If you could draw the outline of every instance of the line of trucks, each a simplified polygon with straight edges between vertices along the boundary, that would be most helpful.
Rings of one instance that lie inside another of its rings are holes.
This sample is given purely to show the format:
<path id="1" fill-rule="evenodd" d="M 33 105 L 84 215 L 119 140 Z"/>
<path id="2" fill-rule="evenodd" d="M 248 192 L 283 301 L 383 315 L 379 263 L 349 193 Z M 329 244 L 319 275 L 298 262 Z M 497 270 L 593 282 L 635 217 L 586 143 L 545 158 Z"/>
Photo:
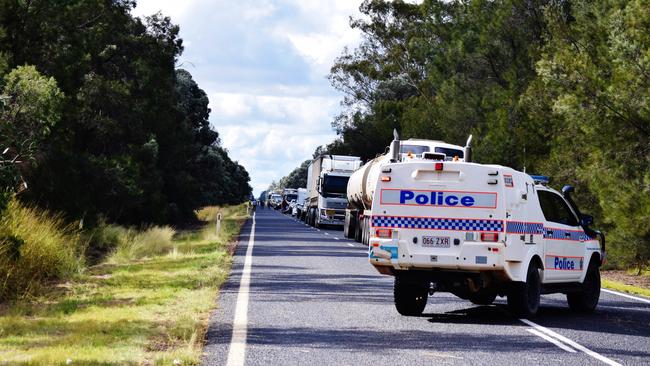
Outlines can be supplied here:
<path id="1" fill-rule="evenodd" d="M 600 293 L 600 267 L 605 259 L 605 236 L 592 228 L 593 218 L 582 213 L 571 197 L 572 187 L 567 185 L 560 192 L 548 187 L 548 177 L 530 175 L 505 166 L 472 163 L 471 135 L 465 147 L 439 141 L 415 139 L 403 140 L 396 134 L 386 153 L 363 164 L 357 156 L 323 155 L 313 160 L 308 169 L 307 188 L 296 190 L 293 214 L 312 226 L 343 226 L 344 236 L 368 246 L 368 260 L 381 274 L 394 276 L 394 300 L 397 311 L 402 315 L 415 316 L 423 312 L 429 296 L 436 292 L 448 292 L 476 304 L 487 305 L 495 301 L 497 296 L 506 297 L 508 306 L 515 315 L 527 317 L 535 315 L 539 307 L 541 294 L 564 293 L 571 310 L 587 312 L 593 311 L 597 305 Z"/>

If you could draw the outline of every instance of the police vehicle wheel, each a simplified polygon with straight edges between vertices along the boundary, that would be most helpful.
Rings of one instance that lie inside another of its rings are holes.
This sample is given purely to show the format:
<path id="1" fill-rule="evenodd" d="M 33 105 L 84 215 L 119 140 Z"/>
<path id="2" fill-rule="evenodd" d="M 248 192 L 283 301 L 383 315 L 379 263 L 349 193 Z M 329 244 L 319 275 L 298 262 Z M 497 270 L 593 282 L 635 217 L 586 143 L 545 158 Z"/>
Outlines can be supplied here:
<path id="1" fill-rule="evenodd" d="M 526 281 L 527 282 L 521 283 L 522 282 L 514 283 L 507 297 L 508 306 L 511 312 L 518 316 L 527 317 L 534 316 L 537 312 L 540 304 L 541 286 L 540 276 L 538 267 L 534 264 L 531 263 L 528 269 Z"/>
<path id="2" fill-rule="evenodd" d="M 579 292 L 571 293 L 567 293 L 567 301 L 570 309 L 574 311 L 585 312 L 589 313 L 594 311 L 598 303 L 600 293 L 601 281 L 599 269 L 596 263 L 593 260 L 589 265 L 584 281 Z"/>
<path id="3" fill-rule="evenodd" d="M 497 294 L 495 290 L 490 288 L 483 288 L 475 293 L 470 294 L 469 299 L 473 304 L 480 305 L 490 305 L 495 301 Z"/>
<path id="4" fill-rule="evenodd" d="M 428 288 L 425 287 L 416 283 L 405 281 L 396 276 L 394 284 L 394 300 L 395 306 L 399 314 L 406 316 L 418 316 L 422 314 L 426 306 L 428 297 Z"/>

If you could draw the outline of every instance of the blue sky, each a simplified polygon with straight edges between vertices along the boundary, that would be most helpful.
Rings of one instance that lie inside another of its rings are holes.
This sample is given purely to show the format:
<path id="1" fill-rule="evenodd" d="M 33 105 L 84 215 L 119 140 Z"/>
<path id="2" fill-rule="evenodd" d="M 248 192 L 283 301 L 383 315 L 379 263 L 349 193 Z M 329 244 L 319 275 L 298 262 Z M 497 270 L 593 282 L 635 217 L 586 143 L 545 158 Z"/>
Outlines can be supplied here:
<path id="1" fill-rule="evenodd" d="M 272 182 L 287 174 L 304 160 L 310 158 L 315 148 L 336 138 L 330 124 L 339 111 L 342 95 L 331 87 L 326 77 L 332 63 L 345 46 L 353 48 L 360 42 L 360 34 L 349 27 L 349 16 L 359 17 L 358 7 L 362 0 L 333 0 L 321 1 L 279 0 L 273 1 L 227 0 L 140 0 L 133 12 L 136 16 L 150 15 L 159 11 L 168 16 L 181 28 L 180 36 L 184 39 L 185 50 L 179 61 L 180 67 L 186 68 L 210 98 L 211 123 L 220 134 L 223 144 L 229 151 L 232 158 L 244 165 L 251 175 L 252 183 L 256 196 Z"/>

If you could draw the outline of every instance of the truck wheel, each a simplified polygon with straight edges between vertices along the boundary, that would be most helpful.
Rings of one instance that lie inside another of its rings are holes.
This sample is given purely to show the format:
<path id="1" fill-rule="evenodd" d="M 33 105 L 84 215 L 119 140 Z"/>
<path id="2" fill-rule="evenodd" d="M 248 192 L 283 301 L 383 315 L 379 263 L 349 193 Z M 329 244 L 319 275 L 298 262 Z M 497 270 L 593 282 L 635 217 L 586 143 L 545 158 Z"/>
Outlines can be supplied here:
<path id="1" fill-rule="evenodd" d="M 367 246 L 369 245 L 370 229 L 370 221 L 368 217 L 364 217 L 364 223 L 362 235 L 362 244 L 366 245 Z"/>
<path id="2" fill-rule="evenodd" d="M 358 225 L 356 225 L 356 227 L 354 231 L 354 240 L 359 243 L 361 243 L 361 235 L 363 228 L 363 221 L 358 221 Z"/>
<path id="3" fill-rule="evenodd" d="M 588 268 L 584 281 L 581 286 L 580 291 L 567 294 L 567 299 L 570 310 L 589 313 L 594 311 L 598 303 L 600 293 L 601 281 L 599 268 L 595 261 L 591 261 Z"/>
<path id="4" fill-rule="evenodd" d="M 428 289 L 424 286 L 419 285 L 416 283 L 405 281 L 396 276 L 394 284 L 394 303 L 399 314 L 406 316 L 420 316 L 426 307 L 428 296 Z"/>
<path id="5" fill-rule="evenodd" d="M 541 290 L 541 283 L 538 265 L 531 263 L 529 266 L 527 273 L 526 282 L 514 282 L 507 297 L 508 307 L 513 314 L 524 317 L 531 317 L 535 315 L 539 309 Z"/>
<path id="6" fill-rule="evenodd" d="M 495 301 L 497 294 L 494 288 L 481 288 L 480 290 L 474 293 L 470 294 L 468 298 L 473 304 L 480 305 L 490 305 Z"/>

